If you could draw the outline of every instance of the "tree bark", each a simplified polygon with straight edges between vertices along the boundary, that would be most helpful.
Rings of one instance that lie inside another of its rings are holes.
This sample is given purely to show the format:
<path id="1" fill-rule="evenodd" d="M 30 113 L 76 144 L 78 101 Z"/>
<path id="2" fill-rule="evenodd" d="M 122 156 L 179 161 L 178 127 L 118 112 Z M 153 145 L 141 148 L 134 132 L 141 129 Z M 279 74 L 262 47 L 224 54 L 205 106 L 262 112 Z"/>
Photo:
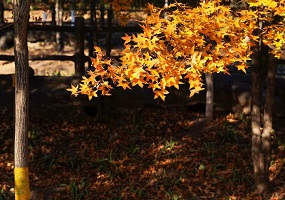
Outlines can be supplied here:
<path id="1" fill-rule="evenodd" d="M 265 172 L 266 170 L 264 152 L 262 151 L 262 147 L 263 143 L 262 142 L 261 119 L 261 65 L 259 59 L 259 52 L 258 46 L 253 50 L 252 61 L 252 110 L 251 114 L 252 122 L 251 120 L 252 134 L 252 158 L 254 171 L 254 175 L 257 192 L 260 194 L 268 193 L 268 185 L 267 178 Z"/>
<path id="2" fill-rule="evenodd" d="M 252 77 L 252 141 L 252 156 L 254 171 L 255 182 L 257 191 L 264 199 L 268 199 L 270 194 L 269 183 L 269 170 L 271 159 L 271 143 L 272 125 L 273 107 L 275 95 L 275 83 L 276 61 L 273 55 L 269 54 L 268 48 L 260 44 L 260 51 L 256 48 L 253 52 Z M 267 72 L 267 84 L 265 97 L 265 101 L 264 105 L 262 105 L 261 91 L 262 79 L 261 77 L 265 69 Z M 262 112 L 261 112 L 263 106 L 263 116 L 261 116 Z M 263 63 L 263 66 L 260 64 Z"/>
<path id="3" fill-rule="evenodd" d="M 213 79 L 213 75 L 210 73 L 205 73 L 206 83 L 207 90 L 206 93 L 206 108 L 205 115 L 207 119 L 208 120 L 212 120 L 213 116 L 213 102 L 214 92 Z"/>
<path id="4" fill-rule="evenodd" d="M 15 66 L 16 81 L 15 82 L 15 129 L 14 152 L 14 161 L 15 195 L 15 199 L 23 200 L 30 199 L 29 175 L 28 174 L 28 131 L 29 117 L 28 106 L 29 102 L 28 89 L 28 75 L 29 67 L 28 58 L 27 35 L 27 29 L 29 18 L 30 4 L 30 0 L 14 0 L 13 3 L 14 31 L 15 31 L 14 42 Z"/>
<path id="5" fill-rule="evenodd" d="M 264 158 L 264 175 L 266 184 L 269 186 L 269 169 L 271 161 L 271 136 L 273 129 L 272 121 L 273 111 L 273 107 L 275 96 L 275 79 L 276 65 L 276 61 L 274 57 L 274 55 L 270 55 L 267 76 L 267 86 L 265 99 L 264 112 L 263 123 L 262 144 L 262 150 Z M 266 199 L 267 194 L 265 193 L 264 192 L 265 196 L 264 196 Z"/>

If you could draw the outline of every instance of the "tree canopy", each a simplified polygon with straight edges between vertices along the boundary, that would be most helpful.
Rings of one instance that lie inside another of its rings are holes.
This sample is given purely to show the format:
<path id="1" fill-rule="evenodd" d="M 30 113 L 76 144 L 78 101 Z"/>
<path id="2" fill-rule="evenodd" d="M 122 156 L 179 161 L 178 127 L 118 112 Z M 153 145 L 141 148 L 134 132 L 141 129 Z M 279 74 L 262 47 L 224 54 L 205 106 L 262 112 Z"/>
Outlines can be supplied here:
<path id="1" fill-rule="evenodd" d="M 95 47 L 96 57 L 91 59 L 94 69 L 87 72 L 88 76 L 84 77 L 81 83 L 68 89 L 74 95 L 82 94 L 86 95 L 90 98 L 97 97 L 99 90 L 102 95 L 110 95 L 110 91 L 115 85 L 126 89 L 138 85 L 142 88 L 145 84 L 154 91 L 154 98 L 160 98 L 164 100 L 166 95 L 170 87 L 175 87 L 179 90 L 179 85 L 187 80 L 189 84 L 190 96 L 200 92 L 203 88 L 202 74 L 207 72 L 212 73 L 229 73 L 228 66 L 234 63 L 239 70 L 246 71 L 247 63 L 250 59 L 251 52 L 250 47 L 254 45 L 260 39 L 271 48 L 271 52 L 279 57 L 283 54 L 284 36 L 283 32 L 284 28 L 284 1 L 267 0 L 265 1 L 248 1 L 248 9 L 238 10 L 226 5 L 222 5 L 220 0 L 210 0 L 205 2 L 201 2 L 198 7 L 193 7 L 180 3 L 175 3 L 163 8 L 158 8 L 150 4 L 148 6 L 149 15 L 141 23 L 143 32 L 138 34 L 126 35 L 123 38 L 125 48 L 120 59 L 121 65 L 116 67 L 112 65 L 112 59 L 104 57 L 103 53 L 99 47 Z M 259 22 L 269 24 L 263 29 L 259 29 Z M 277 17 L 282 19 L 275 22 Z M 114 3 L 115 7 L 121 7 Z M 127 0 L 126 4 L 131 1 Z"/>

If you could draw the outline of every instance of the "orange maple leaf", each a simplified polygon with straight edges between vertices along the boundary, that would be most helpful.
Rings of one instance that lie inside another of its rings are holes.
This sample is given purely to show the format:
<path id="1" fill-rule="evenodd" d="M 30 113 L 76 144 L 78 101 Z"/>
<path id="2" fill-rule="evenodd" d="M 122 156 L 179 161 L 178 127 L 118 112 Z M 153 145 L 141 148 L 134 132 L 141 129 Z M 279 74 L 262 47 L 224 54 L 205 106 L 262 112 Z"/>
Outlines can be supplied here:
<path id="1" fill-rule="evenodd" d="M 122 87 L 125 91 L 128 87 L 128 89 L 132 89 L 131 88 L 127 82 L 118 82 L 120 83 L 116 86 L 118 87 Z"/>
<path id="2" fill-rule="evenodd" d="M 165 101 L 165 94 L 168 94 L 169 92 L 167 90 L 163 89 L 159 90 L 155 90 L 154 93 L 155 93 L 154 98 L 155 99 L 159 97 L 164 101 Z"/>
<path id="3" fill-rule="evenodd" d="M 68 88 L 67 91 L 70 91 L 72 95 L 76 96 L 74 97 L 78 96 L 78 84 L 76 87 L 72 85 L 71 84 L 71 88 Z"/>
<path id="4" fill-rule="evenodd" d="M 125 45 L 131 41 L 131 36 L 130 36 L 126 34 L 125 33 L 125 37 L 120 37 L 125 41 L 124 44 Z"/>

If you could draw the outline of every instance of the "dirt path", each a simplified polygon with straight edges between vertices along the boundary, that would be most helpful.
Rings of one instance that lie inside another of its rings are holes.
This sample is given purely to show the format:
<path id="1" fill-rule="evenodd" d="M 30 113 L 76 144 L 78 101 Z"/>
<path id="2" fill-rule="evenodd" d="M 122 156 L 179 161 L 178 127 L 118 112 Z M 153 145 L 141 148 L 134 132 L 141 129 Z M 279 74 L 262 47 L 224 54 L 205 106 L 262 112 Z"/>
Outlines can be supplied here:
<path id="1" fill-rule="evenodd" d="M 29 61 L 29 65 L 34 69 L 36 77 L 37 76 L 52 76 L 56 75 L 65 76 L 73 76 L 74 74 L 74 64 L 72 61 L 68 61 L 46 60 L 40 60 L 38 61 Z M 30 55 L 54 55 L 58 54 L 55 48 L 55 45 L 46 45 L 43 43 L 29 43 L 28 46 Z M 0 74 L 13 74 L 15 71 L 15 62 L 6 61 L 0 60 Z M 63 52 L 62 51 L 62 55 L 69 55 L 69 56 L 74 54 L 74 51 L 71 46 L 65 46 L 65 48 Z M 14 55 L 13 48 L 9 49 L 1 52 L 2 55 Z M 88 48 L 85 52 L 85 55 L 88 55 Z"/>

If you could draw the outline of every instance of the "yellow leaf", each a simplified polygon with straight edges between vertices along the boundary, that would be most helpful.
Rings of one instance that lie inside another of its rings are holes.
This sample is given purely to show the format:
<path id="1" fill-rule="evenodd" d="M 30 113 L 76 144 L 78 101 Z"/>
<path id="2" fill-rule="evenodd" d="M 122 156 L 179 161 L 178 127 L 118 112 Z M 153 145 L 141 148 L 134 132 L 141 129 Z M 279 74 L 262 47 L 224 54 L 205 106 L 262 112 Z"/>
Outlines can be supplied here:
<path id="1" fill-rule="evenodd" d="M 242 70 L 245 74 L 246 72 L 246 68 L 248 68 L 248 66 L 244 63 L 240 63 L 242 64 L 237 65 L 238 70 Z"/>
<path id="2" fill-rule="evenodd" d="M 150 83 L 148 87 L 148 88 L 152 88 L 153 91 L 157 89 L 161 89 L 160 85 L 157 83 Z"/>
<path id="3" fill-rule="evenodd" d="M 160 90 L 155 90 L 154 93 L 155 93 L 154 98 L 155 99 L 159 97 L 164 101 L 165 101 L 165 94 L 166 94 L 170 93 L 166 90 L 164 89 Z"/>
<path id="4" fill-rule="evenodd" d="M 125 41 L 124 44 L 125 45 L 131 41 L 131 36 L 130 36 L 126 34 L 125 33 L 125 37 L 120 37 Z"/>
<path id="5" fill-rule="evenodd" d="M 137 79 L 139 78 L 134 78 L 132 81 L 132 86 L 139 85 L 142 89 L 143 87 L 144 80 L 141 78 Z"/>
<path id="6" fill-rule="evenodd" d="M 154 8 L 153 4 L 148 3 L 148 8 L 150 12 L 153 12 Z"/>
<path id="7" fill-rule="evenodd" d="M 194 94 L 196 94 L 203 90 L 204 90 L 204 88 L 198 87 L 191 89 L 190 92 L 190 97 L 194 96 Z"/>
<path id="8" fill-rule="evenodd" d="M 127 82 L 118 82 L 120 83 L 116 86 L 121 87 L 125 90 L 127 89 L 125 88 L 131 89 L 131 88 Z"/>
<path id="9" fill-rule="evenodd" d="M 136 67 L 134 70 L 134 72 L 131 76 L 132 78 L 139 79 L 141 75 L 141 73 L 144 73 L 146 71 L 141 67 Z"/>
<path id="10" fill-rule="evenodd" d="M 89 93 L 88 96 L 89 101 L 90 100 L 94 97 L 97 97 L 97 95 L 96 91 L 93 91 Z"/>
<path id="11" fill-rule="evenodd" d="M 95 52 L 100 53 L 102 52 L 101 48 L 97 46 L 94 46 L 94 48 Z"/>
<path id="12" fill-rule="evenodd" d="M 122 52 L 124 53 L 122 57 L 119 59 L 122 61 L 122 65 L 124 66 L 130 64 L 132 64 L 134 61 L 134 54 L 131 52 L 126 53 Z"/>
<path id="13" fill-rule="evenodd" d="M 72 85 L 71 84 L 71 88 L 68 88 L 67 91 L 70 91 L 72 95 L 77 96 L 78 96 L 78 84 L 76 87 Z"/>

